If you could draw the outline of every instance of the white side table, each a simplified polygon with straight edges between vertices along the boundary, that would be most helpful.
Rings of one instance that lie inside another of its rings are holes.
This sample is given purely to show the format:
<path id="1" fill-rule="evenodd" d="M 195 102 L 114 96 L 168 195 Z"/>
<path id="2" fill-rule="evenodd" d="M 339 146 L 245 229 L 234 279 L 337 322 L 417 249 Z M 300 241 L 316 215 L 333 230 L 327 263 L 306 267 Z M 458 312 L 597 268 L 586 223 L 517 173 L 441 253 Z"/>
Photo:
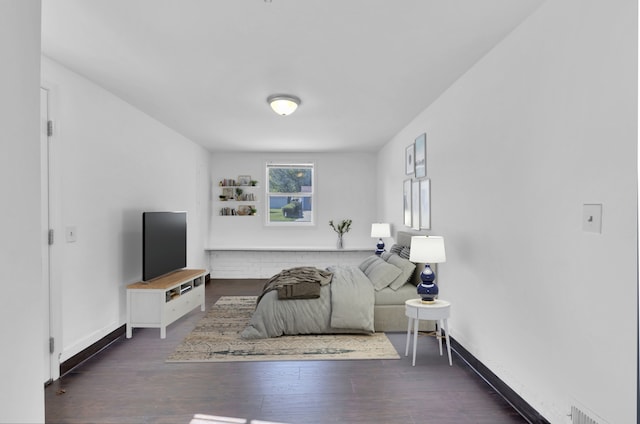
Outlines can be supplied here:
<path id="1" fill-rule="evenodd" d="M 405 356 L 408 356 L 412 324 L 414 333 L 413 338 L 413 360 L 412 365 L 415 366 L 416 351 L 419 320 L 434 320 L 438 323 L 437 330 L 440 328 L 444 329 L 450 367 L 452 364 L 451 352 L 449 339 L 448 320 L 450 313 L 451 306 L 450 302 L 440 299 L 436 299 L 434 303 L 422 303 L 421 299 L 410 299 L 405 302 L 405 313 L 408 318 L 408 323 Z M 443 356 L 442 343 L 442 338 L 438 336 L 440 355 Z"/>

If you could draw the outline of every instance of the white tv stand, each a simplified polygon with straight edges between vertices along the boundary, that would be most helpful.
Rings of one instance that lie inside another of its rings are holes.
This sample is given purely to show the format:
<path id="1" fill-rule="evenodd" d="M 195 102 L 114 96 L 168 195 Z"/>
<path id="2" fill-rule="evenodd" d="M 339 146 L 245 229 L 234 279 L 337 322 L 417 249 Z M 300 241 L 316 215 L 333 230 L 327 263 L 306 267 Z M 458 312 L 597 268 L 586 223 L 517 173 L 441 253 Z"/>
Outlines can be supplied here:
<path id="1" fill-rule="evenodd" d="M 195 308 L 200 305 L 201 311 L 205 311 L 205 284 L 204 277 L 207 271 L 203 269 L 183 269 L 149 281 L 133 283 L 127 286 L 127 309 L 126 338 L 132 338 L 132 328 L 160 328 L 160 339 L 166 338 L 166 327 Z"/>

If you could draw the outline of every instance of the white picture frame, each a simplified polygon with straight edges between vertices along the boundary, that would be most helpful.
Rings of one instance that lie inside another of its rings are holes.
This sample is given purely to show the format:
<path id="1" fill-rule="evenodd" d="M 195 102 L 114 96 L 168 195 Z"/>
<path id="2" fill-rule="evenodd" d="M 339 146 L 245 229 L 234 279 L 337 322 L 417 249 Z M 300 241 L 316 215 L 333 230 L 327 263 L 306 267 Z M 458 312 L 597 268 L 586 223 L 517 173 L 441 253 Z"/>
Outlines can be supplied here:
<path id="1" fill-rule="evenodd" d="M 238 176 L 237 185 L 240 186 L 249 186 L 251 181 L 251 176 L 249 175 L 240 175 Z"/>
<path id="2" fill-rule="evenodd" d="M 420 230 L 420 185 L 418 180 L 413 180 L 411 190 L 411 209 L 412 223 L 411 228 L 416 230 Z"/>
<path id="3" fill-rule="evenodd" d="M 426 165 L 426 133 L 423 133 L 415 139 L 415 152 L 414 156 L 415 172 L 415 177 L 420 178 L 425 177 L 427 172 Z"/>
<path id="4" fill-rule="evenodd" d="M 411 183 L 412 179 L 406 179 L 403 183 L 403 209 L 404 225 L 411 228 L 412 222 L 412 215 L 411 202 L 412 198 L 411 191 L 412 187 Z"/>
<path id="5" fill-rule="evenodd" d="M 420 194 L 420 223 L 419 225 L 420 229 L 430 229 L 431 220 L 430 209 L 430 179 L 420 180 L 419 188 Z"/>
<path id="6" fill-rule="evenodd" d="M 414 168 L 415 148 L 415 144 L 413 143 L 405 148 L 405 173 L 406 175 L 410 175 L 414 173 Z"/>

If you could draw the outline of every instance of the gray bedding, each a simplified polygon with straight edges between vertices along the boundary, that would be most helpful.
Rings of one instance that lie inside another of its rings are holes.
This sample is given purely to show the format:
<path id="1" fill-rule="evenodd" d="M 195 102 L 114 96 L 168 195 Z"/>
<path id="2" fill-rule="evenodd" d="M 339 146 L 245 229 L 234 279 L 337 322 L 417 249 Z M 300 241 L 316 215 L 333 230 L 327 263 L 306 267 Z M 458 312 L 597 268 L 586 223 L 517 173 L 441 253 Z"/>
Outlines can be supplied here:
<path id="1" fill-rule="evenodd" d="M 371 333 L 375 331 L 405 331 L 406 325 L 404 301 L 417 297 L 416 289 L 420 272 L 415 263 L 409 262 L 411 237 L 420 233 L 398 232 L 397 237 L 398 242 L 380 256 L 372 255 L 366 258 L 357 266 L 332 266 L 325 270 L 333 274 L 329 285 L 316 274 L 325 275 L 321 270 L 299 267 L 307 270 L 306 275 L 299 275 L 299 269 L 284 270 L 269 281 L 273 290 L 263 293 L 250 322 L 241 334 L 243 338 L 256 339 L 301 334 Z M 316 285 L 320 286 L 319 298 L 316 293 Z"/>
<path id="2" fill-rule="evenodd" d="M 265 293 L 260 300 L 249 324 L 240 335 L 246 339 L 257 339 L 284 335 L 344 333 L 374 333 L 373 311 L 374 307 L 374 287 L 368 277 L 357 266 L 337 265 L 326 269 L 334 274 L 331 283 L 320 286 L 320 298 L 288 300 L 279 300 L 275 290 Z"/>

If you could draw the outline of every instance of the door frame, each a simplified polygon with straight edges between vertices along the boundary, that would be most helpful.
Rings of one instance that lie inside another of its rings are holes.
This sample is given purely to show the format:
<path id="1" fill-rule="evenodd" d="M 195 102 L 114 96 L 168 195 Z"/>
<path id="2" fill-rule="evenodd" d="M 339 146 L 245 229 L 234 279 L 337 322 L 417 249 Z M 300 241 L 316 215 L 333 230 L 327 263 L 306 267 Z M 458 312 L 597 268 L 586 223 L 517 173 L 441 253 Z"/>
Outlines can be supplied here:
<path id="1" fill-rule="evenodd" d="M 60 378 L 60 356 L 62 349 L 61 300 L 61 290 L 59 266 L 60 262 L 60 247 L 62 234 L 59 223 L 60 211 L 59 179 L 56 164 L 56 145 L 58 141 L 55 114 L 56 94 L 57 90 L 53 84 L 41 83 L 41 115 L 46 111 L 46 116 L 41 116 L 41 132 L 40 142 L 41 158 L 41 199 L 42 269 L 42 277 L 44 317 L 43 327 L 44 383 L 46 384 Z M 54 122 L 52 135 L 47 135 L 47 121 Z M 50 228 L 54 233 L 54 243 L 49 246 L 48 237 Z M 53 353 L 49 349 L 49 338 L 53 338 Z"/>

